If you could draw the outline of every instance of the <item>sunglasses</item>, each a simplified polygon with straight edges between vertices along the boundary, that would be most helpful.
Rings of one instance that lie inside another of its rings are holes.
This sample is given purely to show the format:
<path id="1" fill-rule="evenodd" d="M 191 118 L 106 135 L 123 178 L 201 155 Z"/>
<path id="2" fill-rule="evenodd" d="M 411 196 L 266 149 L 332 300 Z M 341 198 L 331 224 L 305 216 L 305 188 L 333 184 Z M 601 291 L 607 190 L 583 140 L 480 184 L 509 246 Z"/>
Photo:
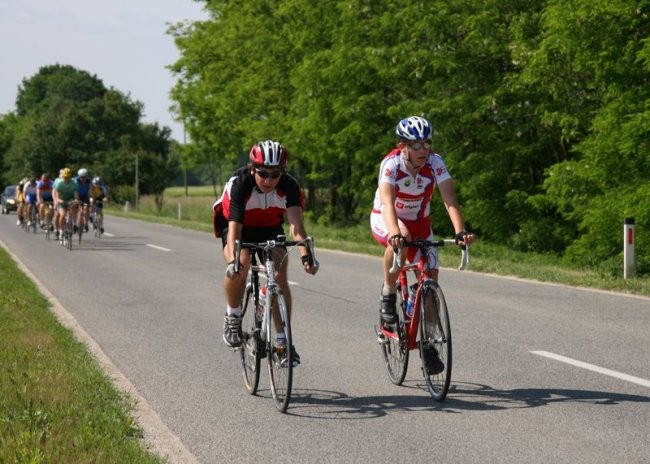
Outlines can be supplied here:
<path id="1" fill-rule="evenodd" d="M 263 179 L 271 178 L 272 179 L 276 179 L 282 176 L 283 172 L 282 170 L 278 170 L 268 171 L 256 168 L 255 167 L 255 172 Z"/>
<path id="2" fill-rule="evenodd" d="M 430 143 L 428 142 L 413 142 L 407 144 L 411 149 L 416 150 L 430 149 L 431 147 Z"/>

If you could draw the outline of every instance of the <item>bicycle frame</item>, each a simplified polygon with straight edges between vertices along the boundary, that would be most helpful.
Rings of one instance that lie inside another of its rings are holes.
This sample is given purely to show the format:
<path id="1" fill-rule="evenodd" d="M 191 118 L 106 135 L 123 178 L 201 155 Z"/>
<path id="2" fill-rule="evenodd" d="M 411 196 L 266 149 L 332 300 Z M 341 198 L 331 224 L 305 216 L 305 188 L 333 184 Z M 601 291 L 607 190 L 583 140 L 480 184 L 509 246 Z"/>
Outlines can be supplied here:
<path id="1" fill-rule="evenodd" d="M 417 263 L 400 265 L 402 249 L 398 249 L 394 254 L 393 264 L 390 270 L 391 273 L 399 272 L 398 280 L 402 297 L 402 302 L 406 302 L 409 296 L 408 273 L 411 270 L 417 277 L 417 287 L 414 304 L 414 308 L 420 308 L 423 286 L 432 279 L 427 275 L 429 271 L 427 251 L 428 247 L 439 247 L 443 246 L 456 245 L 455 240 L 448 239 L 433 241 L 418 240 L 411 242 L 406 242 L 405 247 L 411 246 L 420 248 L 420 257 Z M 414 309 L 412 318 L 407 318 L 404 307 L 400 309 L 404 312 L 405 326 L 406 330 L 405 334 L 406 349 L 411 350 L 418 348 L 418 344 L 417 340 L 419 324 L 420 312 Z M 465 247 L 462 251 L 461 262 L 459 266 L 459 270 L 464 270 L 469 263 L 469 247 Z M 391 338 L 398 338 L 399 334 L 391 330 L 382 324 L 379 331 L 385 336 Z"/>
<path id="2" fill-rule="evenodd" d="M 291 395 L 293 365 L 291 319 L 282 290 L 276 279 L 276 266 L 273 250 L 277 247 L 307 246 L 316 267 L 317 265 L 313 251 L 313 241 L 311 237 L 301 241 L 286 241 L 284 236 L 279 236 L 276 240 L 254 243 L 235 241 L 235 271 L 239 272 L 241 248 L 248 248 L 250 252 L 250 277 L 244 293 L 242 320 L 248 320 L 243 329 L 244 342 L 240 349 L 245 387 L 250 394 L 255 394 L 258 386 L 260 361 L 263 356 L 267 356 L 271 391 L 276 407 L 281 412 L 286 412 Z M 256 309 L 261 305 L 259 274 L 266 275 L 266 292 L 263 303 L 264 311 L 260 320 Z M 257 264 L 257 250 L 261 250 L 263 263 Z M 278 342 L 282 331 L 285 342 Z M 254 323 L 249 312 L 253 312 Z"/>

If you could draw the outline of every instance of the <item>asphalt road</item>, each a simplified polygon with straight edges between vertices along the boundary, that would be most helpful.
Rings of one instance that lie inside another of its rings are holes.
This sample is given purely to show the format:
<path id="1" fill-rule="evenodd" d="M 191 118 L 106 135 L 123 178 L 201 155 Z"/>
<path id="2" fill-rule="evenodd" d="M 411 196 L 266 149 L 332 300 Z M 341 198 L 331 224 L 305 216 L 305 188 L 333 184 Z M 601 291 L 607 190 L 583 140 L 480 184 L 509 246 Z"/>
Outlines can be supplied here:
<path id="1" fill-rule="evenodd" d="M 650 299 L 442 269 L 440 281 L 450 307 L 454 347 L 453 385 L 444 403 L 433 402 L 419 376 L 418 355 L 414 355 L 403 387 L 392 386 L 385 374 L 373 330 L 376 321 L 381 272 L 379 259 L 317 249 L 321 271 L 313 277 L 301 271 L 295 250 L 291 268 L 294 304 L 293 336 L 303 364 L 295 371 L 293 398 L 286 415 L 277 413 L 271 401 L 266 370 L 262 374 L 260 395 L 250 397 L 243 388 L 237 354 L 225 347 L 221 338 L 224 309 L 222 283 L 224 267 L 219 243 L 209 234 L 107 216 L 105 237 L 98 240 L 89 235 L 72 251 L 16 228 L 14 214 L 0 217 L 0 240 L 65 308 L 151 408 L 185 450 L 174 459 L 199 462 L 402 463 L 649 463 L 650 457 Z M 148 436 L 165 438 L 154 430 Z"/>

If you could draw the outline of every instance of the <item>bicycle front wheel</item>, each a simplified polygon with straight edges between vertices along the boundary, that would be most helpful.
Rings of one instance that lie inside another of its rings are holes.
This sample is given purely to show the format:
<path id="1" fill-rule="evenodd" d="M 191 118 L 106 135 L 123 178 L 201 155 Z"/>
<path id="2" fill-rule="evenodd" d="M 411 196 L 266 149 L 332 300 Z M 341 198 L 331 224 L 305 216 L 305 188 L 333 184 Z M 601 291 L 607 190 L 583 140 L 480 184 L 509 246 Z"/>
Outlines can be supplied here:
<path id="1" fill-rule="evenodd" d="M 261 324 L 256 316 L 256 306 L 252 286 L 249 282 L 247 286 L 242 307 L 242 344 L 240 349 L 241 359 L 241 366 L 245 389 L 252 395 L 256 394 L 259 384 L 261 357 L 259 338 Z"/>
<path id="2" fill-rule="evenodd" d="M 422 363 L 422 370 L 429 392 L 436 401 L 443 401 L 448 392 L 451 378 L 452 366 L 452 341 L 449 315 L 443 292 L 437 283 L 430 281 L 423 286 L 422 300 L 420 308 L 420 341 L 419 346 Z"/>
<path id="3" fill-rule="evenodd" d="M 284 297 L 281 291 L 277 290 L 272 296 L 271 302 L 277 302 L 277 307 L 279 311 L 279 317 L 281 321 L 280 328 L 276 325 L 274 320 L 269 321 L 267 335 L 267 354 L 271 391 L 276 408 L 281 412 L 286 412 L 290 400 L 292 385 L 293 363 L 292 340 L 291 325 Z"/>
<path id="4" fill-rule="evenodd" d="M 398 288 L 397 295 L 397 300 L 396 304 L 398 320 L 395 324 L 387 324 L 380 320 L 380 326 L 382 329 L 379 338 L 385 368 L 391 382 L 396 385 L 401 385 L 405 378 L 408 369 L 409 351 L 406 346 L 405 320 L 404 316 L 401 291 Z"/>

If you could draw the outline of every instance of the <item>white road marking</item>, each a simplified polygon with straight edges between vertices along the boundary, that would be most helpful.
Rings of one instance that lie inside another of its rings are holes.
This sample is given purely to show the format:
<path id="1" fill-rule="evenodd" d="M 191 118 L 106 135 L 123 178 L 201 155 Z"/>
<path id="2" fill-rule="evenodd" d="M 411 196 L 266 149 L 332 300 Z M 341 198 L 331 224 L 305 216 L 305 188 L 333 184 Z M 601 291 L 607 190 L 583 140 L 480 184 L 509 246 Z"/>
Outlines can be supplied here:
<path id="1" fill-rule="evenodd" d="M 151 244 L 145 244 L 149 247 L 162 251 L 171 251 L 171 249 L 166 248 Z"/>
<path id="2" fill-rule="evenodd" d="M 108 233 L 109 232 L 104 232 L 103 235 L 110 237 L 114 237 L 114 234 Z"/>
<path id="3" fill-rule="evenodd" d="M 542 356 L 562 362 L 609 376 L 623 380 L 650 388 L 650 381 L 645 379 L 633 376 L 608 369 L 563 356 L 545 351 L 531 351 L 531 353 Z"/>

